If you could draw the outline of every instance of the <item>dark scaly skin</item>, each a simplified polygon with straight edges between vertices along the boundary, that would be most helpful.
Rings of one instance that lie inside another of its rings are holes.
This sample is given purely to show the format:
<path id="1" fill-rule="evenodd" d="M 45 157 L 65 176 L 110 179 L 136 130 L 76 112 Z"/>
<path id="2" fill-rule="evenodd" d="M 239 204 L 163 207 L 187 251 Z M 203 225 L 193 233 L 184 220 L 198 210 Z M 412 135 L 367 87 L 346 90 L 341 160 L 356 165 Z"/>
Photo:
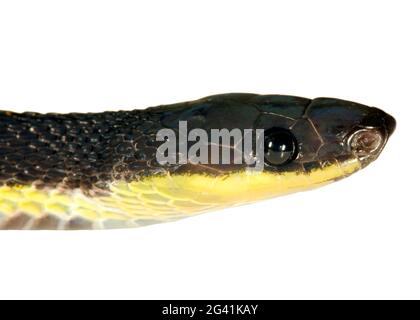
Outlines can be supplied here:
<path id="1" fill-rule="evenodd" d="M 35 183 L 40 187 L 46 186 L 51 187 L 62 186 L 66 188 L 76 188 L 89 189 L 95 186 L 101 188 L 111 179 L 122 178 L 129 178 L 130 172 L 152 169 L 150 163 L 155 157 L 155 147 L 150 146 L 153 142 L 153 133 L 160 128 L 159 119 L 148 112 L 140 111 L 121 111 L 86 114 L 47 114 L 25 113 L 20 114 L 7 112 L 0 112 L 0 184 L 6 184 L 10 185 L 21 184 L 25 185 Z"/>
<path id="2" fill-rule="evenodd" d="M 188 129 L 201 128 L 206 130 L 228 128 L 248 129 L 253 128 L 266 129 L 277 127 L 289 129 L 295 136 L 299 144 L 299 156 L 293 163 L 280 167 L 265 166 L 264 170 L 285 171 L 283 170 L 306 171 L 322 166 L 326 162 L 349 156 L 350 152 L 346 144 L 346 140 L 350 133 L 358 128 L 369 127 L 377 127 L 387 138 L 392 132 L 396 122 L 381 110 L 347 101 L 327 98 L 309 99 L 290 96 L 242 94 L 223 94 L 209 97 L 194 101 L 139 110 L 82 114 L 78 113 L 61 114 L 16 113 L 0 111 L 0 185 L 35 185 L 39 187 L 81 189 L 87 193 L 100 190 L 106 190 L 109 182 L 122 179 L 128 181 L 152 174 L 167 172 L 175 173 L 188 171 L 218 174 L 244 169 L 245 165 L 173 165 L 161 166 L 156 160 L 156 149 L 162 143 L 155 140 L 157 131 L 163 128 L 172 128 L 176 131 L 180 120 L 188 121 Z M 373 158 L 366 161 L 367 165 Z"/>

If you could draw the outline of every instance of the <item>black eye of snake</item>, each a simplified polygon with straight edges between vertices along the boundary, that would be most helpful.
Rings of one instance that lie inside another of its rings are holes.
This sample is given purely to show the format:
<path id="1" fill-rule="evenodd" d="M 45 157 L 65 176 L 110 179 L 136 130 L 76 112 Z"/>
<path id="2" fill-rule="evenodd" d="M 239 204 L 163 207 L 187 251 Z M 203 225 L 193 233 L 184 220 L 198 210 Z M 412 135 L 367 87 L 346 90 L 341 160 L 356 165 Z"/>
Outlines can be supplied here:
<path id="1" fill-rule="evenodd" d="M 266 131 L 264 139 L 264 155 L 266 163 L 270 165 L 276 166 L 283 165 L 289 163 L 295 159 L 297 155 L 298 148 L 296 139 L 290 131 L 280 128 L 273 128 Z"/>

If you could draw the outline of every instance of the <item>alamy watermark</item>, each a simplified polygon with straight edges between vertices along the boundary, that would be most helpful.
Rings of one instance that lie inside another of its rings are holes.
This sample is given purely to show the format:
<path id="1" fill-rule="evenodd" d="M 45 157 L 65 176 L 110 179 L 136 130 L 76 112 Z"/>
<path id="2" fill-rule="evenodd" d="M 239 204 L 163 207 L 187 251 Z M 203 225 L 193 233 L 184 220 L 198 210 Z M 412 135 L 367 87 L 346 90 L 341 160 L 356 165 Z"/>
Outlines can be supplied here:
<path id="1" fill-rule="evenodd" d="M 241 164 L 245 163 L 247 170 L 256 171 L 262 171 L 264 167 L 264 129 L 240 129 L 236 128 L 229 130 L 225 128 L 221 129 L 210 129 L 210 136 L 204 129 L 196 128 L 188 131 L 187 121 L 179 121 L 178 138 L 175 131 L 169 128 L 161 129 L 157 132 L 156 140 L 163 143 L 158 147 L 156 156 L 158 163 L 162 165 L 171 164 L 185 164 L 189 163 L 196 164 Z"/>

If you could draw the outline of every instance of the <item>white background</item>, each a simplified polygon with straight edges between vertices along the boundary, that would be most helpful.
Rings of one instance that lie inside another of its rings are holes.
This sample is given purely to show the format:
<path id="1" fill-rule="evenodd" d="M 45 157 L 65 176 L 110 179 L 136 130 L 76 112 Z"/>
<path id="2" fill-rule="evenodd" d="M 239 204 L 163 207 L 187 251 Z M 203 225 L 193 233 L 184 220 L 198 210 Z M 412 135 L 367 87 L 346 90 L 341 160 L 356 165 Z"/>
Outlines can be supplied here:
<path id="1" fill-rule="evenodd" d="M 296 194 L 247 206 L 215 212 L 169 224 L 157 225 L 145 228 L 99 232 L 0 232 L 0 298 L 328 298 L 420 298 L 419 134 L 420 10 L 418 1 L 210 1 L 89 1 L 14 1 L 0 1 L 0 109 L 43 112 L 98 111 L 139 108 L 194 99 L 211 94 L 230 92 L 278 93 L 308 97 L 331 96 L 377 106 L 392 114 L 398 121 L 397 129 L 378 161 L 350 178 L 314 191 Z"/>

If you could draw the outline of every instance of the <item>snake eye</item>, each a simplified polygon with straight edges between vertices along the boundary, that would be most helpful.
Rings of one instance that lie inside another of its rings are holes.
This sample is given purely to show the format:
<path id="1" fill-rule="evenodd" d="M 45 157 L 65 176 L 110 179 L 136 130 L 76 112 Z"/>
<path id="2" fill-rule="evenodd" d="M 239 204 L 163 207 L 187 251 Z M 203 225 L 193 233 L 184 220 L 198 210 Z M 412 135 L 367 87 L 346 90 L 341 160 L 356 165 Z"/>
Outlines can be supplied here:
<path id="1" fill-rule="evenodd" d="M 297 142 L 295 138 L 290 131 L 280 128 L 273 128 L 266 131 L 264 139 L 264 151 L 265 161 L 269 164 L 275 166 L 286 164 L 292 161 L 296 158 L 298 149 L 297 146 Z"/>

